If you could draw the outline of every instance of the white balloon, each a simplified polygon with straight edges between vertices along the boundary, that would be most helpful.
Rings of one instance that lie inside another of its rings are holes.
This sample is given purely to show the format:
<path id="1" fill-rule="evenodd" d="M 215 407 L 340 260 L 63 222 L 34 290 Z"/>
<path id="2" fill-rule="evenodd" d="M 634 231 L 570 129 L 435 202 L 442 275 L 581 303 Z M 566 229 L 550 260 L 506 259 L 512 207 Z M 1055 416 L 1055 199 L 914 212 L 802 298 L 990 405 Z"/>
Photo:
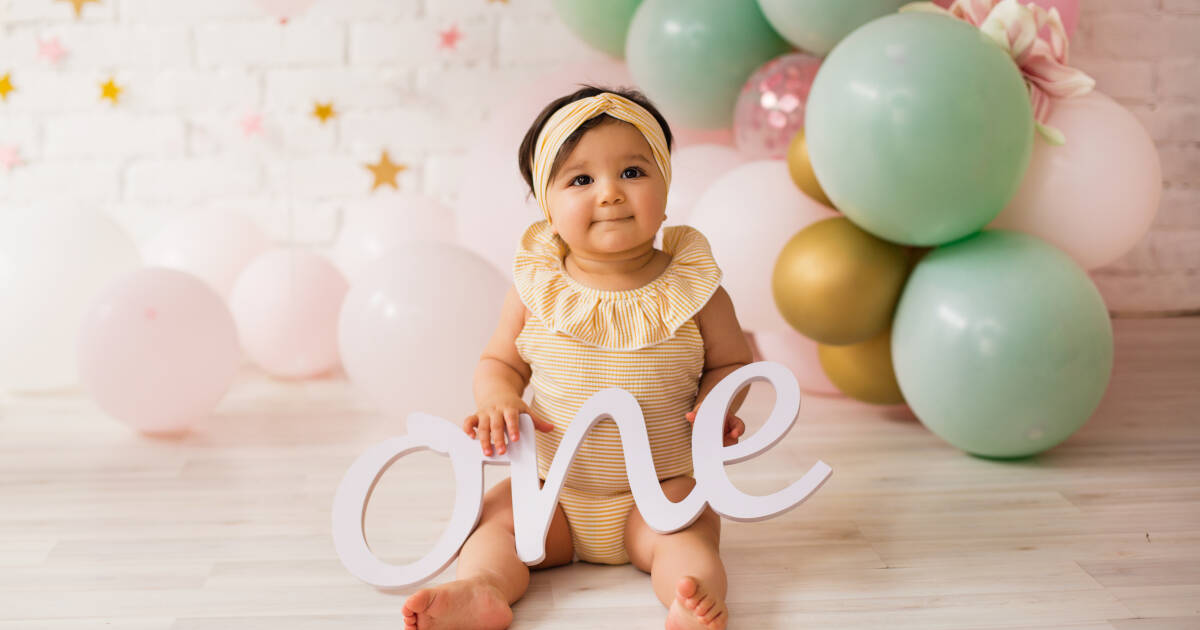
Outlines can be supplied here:
<path id="1" fill-rule="evenodd" d="M 339 349 L 348 378 L 385 411 L 403 416 L 417 410 L 451 418 L 465 417 L 474 410 L 472 387 L 474 372 L 485 345 L 495 329 L 509 282 L 483 259 L 462 247 L 443 243 L 419 242 L 403 246 L 382 257 L 356 280 L 343 302 L 338 328 Z"/>
<path id="2" fill-rule="evenodd" d="M 1085 269 L 1093 269 L 1112 263 L 1133 248 L 1150 228 L 1159 206 L 1163 184 L 1162 168 L 1155 144 L 1137 118 L 1123 106 L 1101 92 L 1095 91 L 1083 96 L 1063 99 L 1056 102 L 1047 124 L 1065 133 L 1066 145 L 1051 145 L 1038 135 L 1030 164 L 1016 195 L 989 227 L 1022 231 L 1044 239 L 1069 254 Z"/>
<path id="3" fill-rule="evenodd" d="M 718 265 L 724 273 L 723 284 L 733 300 L 742 329 L 753 331 L 775 331 L 790 329 L 775 306 L 772 289 L 772 274 L 779 252 L 794 234 L 815 221 L 836 216 L 835 212 L 806 196 L 792 182 L 785 162 L 781 160 L 759 160 L 737 167 L 714 182 L 697 202 L 688 222 L 707 237 Z"/>
<path id="4" fill-rule="evenodd" d="M 192 212 L 170 223 L 143 247 L 142 253 L 147 265 L 170 268 L 190 273 L 204 280 L 223 298 L 228 298 L 235 281 L 251 260 L 269 249 L 272 244 L 255 221 L 243 214 L 237 212 L 218 210 Z"/>
<path id="5" fill-rule="evenodd" d="M 331 252 L 333 261 L 351 283 L 372 263 L 401 244 L 416 241 L 435 241 L 457 244 L 457 238 L 453 211 L 438 202 L 419 194 L 401 192 L 373 198 L 369 202 L 347 206 L 346 221 Z"/>
<path id="6" fill-rule="evenodd" d="M 128 235 L 106 216 L 93 210 L 45 209 L 0 216 L 0 389 L 19 391 L 44 391 L 72 386 L 78 383 L 76 344 L 85 311 L 99 291 L 113 279 L 140 266 L 138 250 Z"/>
<path id="7" fill-rule="evenodd" d="M 666 208 L 667 220 L 664 225 L 685 225 L 697 201 L 714 181 L 731 170 L 745 163 L 748 158 L 731 147 L 712 144 L 699 144 L 677 149 L 672 155 L 672 180 Z"/>

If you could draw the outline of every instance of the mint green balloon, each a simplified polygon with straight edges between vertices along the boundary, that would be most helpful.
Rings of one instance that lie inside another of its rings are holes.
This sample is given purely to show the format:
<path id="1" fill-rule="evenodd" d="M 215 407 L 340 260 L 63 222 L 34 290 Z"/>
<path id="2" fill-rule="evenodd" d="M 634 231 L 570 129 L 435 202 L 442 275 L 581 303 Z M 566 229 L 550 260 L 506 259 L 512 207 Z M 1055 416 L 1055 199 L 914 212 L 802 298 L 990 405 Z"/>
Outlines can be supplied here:
<path id="1" fill-rule="evenodd" d="M 568 28 L 589 45 L 618 59 L 624 57 L 627 32 L 634 13 L 643 0 L 554 0 L 553 6 Z"/>
<path id="2" fill-rule="evenodd" d="M 928 13 L 899 13 L 870 22 L 843 39 L 825 59 L 815 79 L 806 106 L 805 132 L 811 163 L 820 184 L 837 208 L 862 228 L 888 241 L 921 246 L 943 244 L 980 230 L 999 214 L 1019 187 L 1032 154 L 1034 125 L 1028 91 L 1018 68 L 1007 52 L 976 28 L 956 19 Z"/>
<path id="3" fill-rule="evenodd" d="M 806 51 L 823 57 L 843 38 L 858 27 L 875 19 L 894 12 L 913 0 L 758 0 L 761 9 L 772 26 L 788 41 Z"/>
<path id="4" fill-rule="evenodd" d="M 915 268 L 899 301 L 892 331 L 893 364 L 899 385 L 913 412 L 934 434 L 968 453 L 991 458 L 1017 458 L 1035 454 L 1059 444 L 1083 425 L 1096 408 L 1108 384 L 1113 362 L 1113 343 L 1111 325 L 1104 302 L 1088 275 L 1065 253 L 1032 235 L 1002 230 L 989 230 L 930 252 Z"/>
<path id="5" fill-rule="evenodd" d="M 635 14 L 628 33 L 626 57 L 630 72 L 635 81 L 671 122 L 698 129 L 730 128 L 737 98 L 744 84 L 753 72 L 768 61 L 792 49 L 770 26 L 754 0 L 645 0 Z"/>

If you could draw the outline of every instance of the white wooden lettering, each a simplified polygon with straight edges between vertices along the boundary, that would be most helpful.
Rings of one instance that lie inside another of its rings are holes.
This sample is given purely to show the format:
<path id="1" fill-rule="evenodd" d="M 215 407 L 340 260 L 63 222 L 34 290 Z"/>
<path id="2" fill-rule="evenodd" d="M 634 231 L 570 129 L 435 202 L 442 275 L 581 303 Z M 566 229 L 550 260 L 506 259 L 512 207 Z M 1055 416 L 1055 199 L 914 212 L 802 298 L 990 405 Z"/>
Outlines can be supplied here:
<path id="1" fill-rule="evenodd" d="M 737 521 L 762 521 L 794 508 L 818 490 L 833 472 L 822 460 L 813 465 L 803 477 L 782 490 L 765 496 L 746 495 L 731 484 L 723 466 L 753 458 L 782 439 L 796 422 L 800 398 L 798 385 L 790 372 L 781 364 L 759 361 L 736 370 L 710 391 L 697 413 L 692 433 L 692 456 L 696 486 L 682 502 L 671 502 L 664 494 L 656 474 L 643 415 L 635 398 L 624 389 L 610 388 L 597 392 L 583 405 L 567 429 L 552 462 L 543 487 L 539 488 L 536 452 L 536 434 L 529 416 L 522 413 L 519 421 L 520 441 L 509 443 L 506 455 L 483 456 L 479 443 L 466 435 L 458 425 L 429 414 L 413 413 L 407 418 L 408 434 L 385 441 L 367 450 L 350 466 L 335 494 L 332 516 L 334 546 L 345 567 L 358 578 L 381 589 L 397 589 L 417 585 L 437 575 L 452 562 L 481 517 L 483 492 L 483 465 L 511 465 L 514 526 L 518 558 L 532 566 L 545 558 L 545 542 L 561 487 L 587 433 L 601 420 L 612 419 L 617 425 L 622 442 L 629 481 L 637 508 L 649 526 L 658 533 L 670 533 L 690 526 L 708 505 L 725 518 Z M 417 561 L 403 565 L 386 564 L 370 551 L 363 529 L 367 506 L 376 483 L 397 459 L 423 449 L 450 456 L 457 484 L 455 503 L 449 525 L 431 550 Z M 736 394 L 755 380 L 771 382 L 776 394 L 775 405 L 762 428 L 735 446 L 723 447 L 724 419 Z"/>

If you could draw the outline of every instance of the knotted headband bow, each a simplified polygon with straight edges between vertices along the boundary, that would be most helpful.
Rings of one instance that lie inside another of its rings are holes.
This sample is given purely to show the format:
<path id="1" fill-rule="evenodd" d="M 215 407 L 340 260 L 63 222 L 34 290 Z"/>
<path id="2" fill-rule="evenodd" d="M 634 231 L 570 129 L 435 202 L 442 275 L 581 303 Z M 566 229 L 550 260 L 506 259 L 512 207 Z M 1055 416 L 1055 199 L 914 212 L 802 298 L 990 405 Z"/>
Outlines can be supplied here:
<path id="1" fill-rule="evenodd" d="M 551 220 L 548 199 L 551 168 L 563 144 L 583 123 L 601 114 L 605 114 L 633 125 L 642 133 L 651 148 L 655 160 L 669 189 L 671 177 L 671 166 L 669 149 L 663 130 L 653 115 L 643 107 L 625 97 L 609 92 L 604 92 L 597 95 L 572 102 L 560 108 L 548 119 L 539 135 L 534 152 L 532 169 L 535 188 L 534 192 L 540 207 L 547 221 Z"/>

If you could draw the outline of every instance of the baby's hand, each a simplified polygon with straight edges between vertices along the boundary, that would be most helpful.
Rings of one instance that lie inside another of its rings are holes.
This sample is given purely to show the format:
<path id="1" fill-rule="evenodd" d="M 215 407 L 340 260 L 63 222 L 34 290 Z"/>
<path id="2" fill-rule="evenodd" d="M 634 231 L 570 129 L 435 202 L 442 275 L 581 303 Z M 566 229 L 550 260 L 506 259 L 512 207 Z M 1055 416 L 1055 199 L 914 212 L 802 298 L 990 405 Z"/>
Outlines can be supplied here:
<path id="1" fill-rule="evenodd" d="M 726 414 L 723 440 L 723 446 L 731 446 L 738 443 L 740 435 L 744 434 L 745 430 L 745 425 L 743 421 L 735 415 L 731 414 Z M 694 424 L 697 412 L 695 410 L 686 414 L 686 418 L 689 423 Z"/>
<path id="2" fill-rule="evenodd" d="M 519 441 L 519 413 L 530 414 L 535 429 L 544 432 L 553 431 L 555 425 L 535 417 L 521 398 L 515 398 L 490 402 L 484 405 L 475 413 L 464 420 L 463 429 L 468 436 L 479 439 L 484 455 L 491 456 L 495 447 L 497 454 L 505 454 L 507 441 Z"/>

